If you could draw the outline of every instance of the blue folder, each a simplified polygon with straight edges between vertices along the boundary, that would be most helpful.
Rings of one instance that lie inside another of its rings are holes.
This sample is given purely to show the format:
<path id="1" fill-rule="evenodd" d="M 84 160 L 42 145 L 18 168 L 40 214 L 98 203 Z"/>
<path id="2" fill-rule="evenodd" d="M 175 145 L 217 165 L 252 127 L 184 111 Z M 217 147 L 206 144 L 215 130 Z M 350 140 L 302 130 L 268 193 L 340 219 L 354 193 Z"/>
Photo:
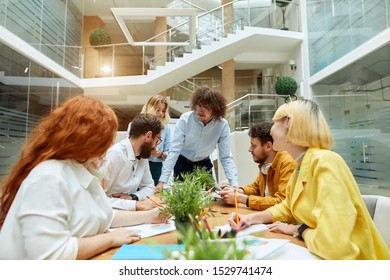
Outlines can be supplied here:
<path id="1" fill-rule="evenodd" d="M 175 251 L 185 251 L 185 244 L 125 244 L 120 247 L 117 252 L 113 255 L 112 259 L 115 260 L 162 260 L 167 259 L 167 253 Z"/>

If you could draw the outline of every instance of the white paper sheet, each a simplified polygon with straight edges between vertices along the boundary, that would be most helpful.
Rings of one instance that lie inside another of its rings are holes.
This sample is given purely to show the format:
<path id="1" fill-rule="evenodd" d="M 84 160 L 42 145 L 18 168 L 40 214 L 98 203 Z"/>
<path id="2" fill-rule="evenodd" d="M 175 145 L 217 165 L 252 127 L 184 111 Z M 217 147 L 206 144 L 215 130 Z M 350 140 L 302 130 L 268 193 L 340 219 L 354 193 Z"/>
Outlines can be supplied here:
<path id="1" fill-rule="evenodd" d="M 248 235 L 253 234 L 267 230 L 268 230 L 267 226 L 264 224 L 254 224 L 256 225 L 252 225 L 244 229 L 237 233 L 236 237 L 240 237 Z M 226 224 L 226 225 L 214 227 L 214 231 L 219 231 L 217 230 L 221 229 L 222 234 L 231 230 L 231 228 L 229 224 Z"/>
<path id="2" fill-rule="evenodd" d="M 132 230 L 138 234 L 143 238 L 154 236 L 164 233 L 172 231 L 176 229 L 173 220 L 169 220 L 169 222 L 167 223 L 153 224 L 143 224 L 134 226 L 124 227 L 124 228 Z M 112 231 L 116 228 L 111 228 L 108 230 Z"/>

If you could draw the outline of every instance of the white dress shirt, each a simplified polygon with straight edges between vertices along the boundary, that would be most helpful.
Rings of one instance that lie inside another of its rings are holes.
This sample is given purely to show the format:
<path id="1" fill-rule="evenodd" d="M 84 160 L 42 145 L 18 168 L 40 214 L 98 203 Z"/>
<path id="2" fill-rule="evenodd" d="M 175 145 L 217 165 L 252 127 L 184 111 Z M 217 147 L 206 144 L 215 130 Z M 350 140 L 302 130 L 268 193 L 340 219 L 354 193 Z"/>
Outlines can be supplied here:
<path id="1" fill-rule="evenodd" d="M 81 164 L 68 160 L 48 160 L 36 166 L 25 179 L 17 193 L 0 232 L 0 259 L 75 259 L 78 251 L 78 243 L 77 238 L 92 236 L 103 233 L 110 227 L 114 214 L 108 199 L 97 178 L 93 175 Z"/>
<path id="2" fill-rule="evenodd" d="M 145 200 L 148 196 L 153 196 L 155 187 L 153 179 L 151 175 L 149 166 L 148 159 L 136 159 L 129 137 L 113 145 L 107 152 L 104 163 L 100 170 L 107 181 L 106 192 L 110 199 L 112 207 L 117 209 L 132 210 L 136 210 L 136 201 L 110 197 L 113 195 L 111 194 L 122 193 L 127 195 L 134 194 L 141 200 Z"/>
<path id="3" fill-rule="evenodd" d="M 197 161 L 205 159 L 211 155 L 218 145 L 219 157 L 230 185 L 234 186 L 238 186 L 238 176 L 237 172 L 230 149 L 230 129 L 227 122 L 223 117 L 220 121 L 214 119 L 206 125 L 199 121 L 195 111 L 191 111 L 182 114 L 176 125 L 172 139 L 170 150 L 167 158 L 163 164 L 162 173 L 159 181 L 167 183 L 178 158 L 180 154 L 192 161 Z"/>
<path id="4" fill-rule="evenodd" d="M 170 148 L 171 138 L 171 130 L 169 126 L 167 124 L 161 131 L 161 143 L 158 144 L 156 148 L 157 150 L 161 152 L 166 152 L 164 153 L 168 154 Z M 149 161 L 156 162 L 162 162 L 164 161 L 160 158 L 155 157 L 151 156 L 149 159 Z M 131 123 L 129 123 L 128 126 L 127 133 L 127 137 L 129 137 L 131 127 Z"/>

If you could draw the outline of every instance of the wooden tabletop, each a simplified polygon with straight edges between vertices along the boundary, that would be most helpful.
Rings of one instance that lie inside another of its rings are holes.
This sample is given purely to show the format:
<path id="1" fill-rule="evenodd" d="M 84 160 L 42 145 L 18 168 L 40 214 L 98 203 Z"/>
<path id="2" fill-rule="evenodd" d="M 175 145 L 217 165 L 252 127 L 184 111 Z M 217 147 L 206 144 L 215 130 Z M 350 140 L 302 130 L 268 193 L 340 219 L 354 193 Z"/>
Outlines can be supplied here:
<path id="1" fill-rule="evenodd" d="M 228 218 L 231 213 L 235 211 L 235 207 L 233 206 L 225 205 L 222 200 L 218 200 L 213 202 L 208 212 L 208 216 L 207 220 L 211 227 L 217 226 L 224 225 L 228 223 Z M 142 239 L 134 244 L 144 244 L 151 243 L 152 240 L 154 244 L 177 244 L 177 240 L 176 231 L 172 231 L 167 233 L 147 238 Z M 292 236 L 279 233 L 275 233 L 267 231 L 260 233 L 254 235 L 266 238 L 275 238 L 288 239 L 292 243 L 305 247 L 304 242 L 293 237 Z M 117 248 L 112 248 L 92 258 L 94 260 L 111 260 L 113 256 L 120 247 L 115 247 Z M 248 214 L 256 211 L 251 209 L 242 204 L 238 204 L 238 210 L 240 214 Z"/>

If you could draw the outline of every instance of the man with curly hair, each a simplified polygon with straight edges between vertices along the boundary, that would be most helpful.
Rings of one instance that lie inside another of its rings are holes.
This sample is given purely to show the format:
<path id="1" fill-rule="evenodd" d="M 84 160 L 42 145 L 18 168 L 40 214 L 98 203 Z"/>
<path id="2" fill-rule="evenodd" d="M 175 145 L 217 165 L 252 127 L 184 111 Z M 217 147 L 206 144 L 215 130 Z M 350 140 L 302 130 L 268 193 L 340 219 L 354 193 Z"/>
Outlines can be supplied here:
<path id="1" fill-rule="evenodd" d="M 197 167 L 204 167 L 211 172 L 213 166 L 210 157 L 210 156 L 218 145 L 219 157 L 230 185 L 233 186 L 238 186 L 237 172 L 230 149 L 230 129 L 227 120 L 224 118 L 227 110 L 227 101 L 221 93 L 207 87 L 200 87 L 193 92 L 191 99 L 191 111 L 182 114 L 176 125 L 172 140 L 168 158 L 164 161 L 161 175 L 156 190 L 157 191 L 168 181 L 173 169 L 173 175 L 175 179 L 180 179 L 182 173 L 190 173 Z"/>

